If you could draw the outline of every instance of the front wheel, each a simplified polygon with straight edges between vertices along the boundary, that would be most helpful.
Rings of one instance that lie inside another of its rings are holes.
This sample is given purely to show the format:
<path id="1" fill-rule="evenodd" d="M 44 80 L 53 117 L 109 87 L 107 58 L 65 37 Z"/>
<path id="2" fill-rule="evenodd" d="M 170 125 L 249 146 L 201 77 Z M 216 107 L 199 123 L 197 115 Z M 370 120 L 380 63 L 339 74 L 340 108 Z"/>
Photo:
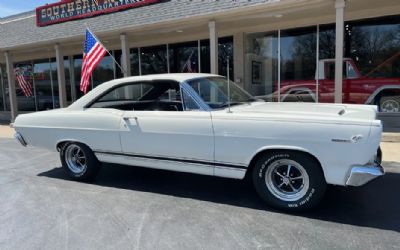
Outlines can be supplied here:
<path id="1" fill-rule="evenodd" d="M 275 208 L 293 211 L 299 211 L 311 208 L 318 204 L 324 195 L 326 188 L 326 182 L 321 168 L 318 162 L 312 157 L 304 153 L 293 151 L 274 151 L 263 154 L 256 162 L 253 171 L 253 181 L 256 191 L 267 204 Z"/>
<path id="2" fill-rule="evenodd" d="M 100 168 L 100 164 L 93 152 L 89 147 L 83 144 L 75 142 L 71 142 L 63 145 L 62 149 L 60 151 L 60 157 L 63 167 L 66 172 L 72 179 L 80 181 L 87 181 L 93 179 L 97 174 Z"/>

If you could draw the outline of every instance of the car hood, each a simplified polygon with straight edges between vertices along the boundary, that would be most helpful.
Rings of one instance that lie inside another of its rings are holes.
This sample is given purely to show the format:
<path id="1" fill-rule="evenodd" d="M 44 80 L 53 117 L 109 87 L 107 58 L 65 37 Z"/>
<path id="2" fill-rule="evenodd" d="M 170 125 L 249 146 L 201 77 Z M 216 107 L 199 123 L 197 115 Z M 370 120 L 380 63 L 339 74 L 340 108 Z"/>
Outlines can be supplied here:
<path id="1" fill-rule="evenodd" d="M 239 116 L 260 117 L 267 117 L 271 119 L 277 119 L 295 121 L 301 121 L 339 123 L 348 123 L 364 125 L 369 125 L 376 120 L 377 112 L 377 107 L 370 105 L 340 104 L 305 103 L 294 102 L 290 103 L 257 102 L 256 102 L 246 104 L 238 105 L 231 107 L 231 112 L 236 114 Z"/>

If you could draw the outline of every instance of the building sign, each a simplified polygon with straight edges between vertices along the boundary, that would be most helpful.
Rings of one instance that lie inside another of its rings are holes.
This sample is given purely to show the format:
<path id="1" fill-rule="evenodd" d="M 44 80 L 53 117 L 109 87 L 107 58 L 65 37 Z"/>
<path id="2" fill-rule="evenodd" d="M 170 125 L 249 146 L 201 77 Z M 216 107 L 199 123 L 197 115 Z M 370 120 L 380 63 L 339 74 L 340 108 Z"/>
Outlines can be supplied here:
<path id="1" fill-rule="evenodd" d="M 106 13 L 116 12 L 117 11 L 141 6 L 156 3 L 161 1 L 159 0 L 63 0 L 60 2 L 43 6 L 36 8 L 36 16 L 37 26 L 46 26 L 52 24 L 64 22 L 72 20 L 85 18 Z"/>

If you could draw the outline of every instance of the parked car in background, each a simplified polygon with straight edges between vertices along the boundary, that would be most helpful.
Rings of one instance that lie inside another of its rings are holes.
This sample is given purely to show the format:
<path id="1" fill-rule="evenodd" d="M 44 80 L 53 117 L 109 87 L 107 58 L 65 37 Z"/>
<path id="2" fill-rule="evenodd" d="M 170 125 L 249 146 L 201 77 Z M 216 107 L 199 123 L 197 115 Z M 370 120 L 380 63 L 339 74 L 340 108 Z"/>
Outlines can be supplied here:
<path id="1" fill-rule="evenodd" d="M 370 72 L 370 74 L 362 76 L 355 63 L 352 59 L 346 58 L 343 63 L 343 103 L 356 104 L 370 104 L 377 105 L 380 112 L 400 112 L 400 78 L 394 78 L 372 76 L 374 72 Z M 281 101 L 286 102 L 315 102 L 317 93 L 316 80 L 318 77 L 318 101 L 324 103 L 334 103 L 334 93 L 335 85 L 334 81 L 335 65 L 335 59 L 325 59 L 319 61 L 319 71 L 313 80 L 300 80 L 282 81 L 280 91 Z M 260 97 L 264 99 L 277 101 L 278 97 L 278 89 L 272 95 Z"/>
<path id="2" fill-rule="evenodd" d="M 250 177 L 258 194 L 269 206 L 294 211 L 308 209 L 318 204 L 324 194 L 327 184 L 346 186 L 360 186 L 385 173 L 380 163 L 379 147 L 382 130 L 381 122 L 376 119 L 377 111 L 376 106 L 340 104 L 288 103 L 269 103 L 258 100 L 233 83 L 220 76 L 205 74 L 162 74 L 126 78 L 112 81 L 100 85 L 68 107 L 62 109 L 19 115 L 15 121 L 16 138 L 23 144 L 46 148 L 59 152 L 62 165 L 68 175 L 75 180 L 87 180 L 95 177 L 100 168 L 100 163 L 105 162 L 239 179 Z"/>

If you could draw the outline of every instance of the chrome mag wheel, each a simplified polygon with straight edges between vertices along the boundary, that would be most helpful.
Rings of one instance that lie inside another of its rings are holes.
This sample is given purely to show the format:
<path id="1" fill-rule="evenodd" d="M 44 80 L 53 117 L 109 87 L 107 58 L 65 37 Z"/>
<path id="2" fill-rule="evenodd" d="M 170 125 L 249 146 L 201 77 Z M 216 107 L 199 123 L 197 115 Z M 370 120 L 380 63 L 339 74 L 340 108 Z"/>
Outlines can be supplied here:
<path id="1" fill-rule="evenodd" d="M 86 171 L 87 167 L 87 160 L 84 151 L 79 146 L 75 144 L 70 144 L 65 150 L 65 162 L 66 162 L 69 169 L 70 170 L 75 174 L 82 174 Z"/>
<path id="2" fill-rule="evenodd" d="M 270 164 L 266 172 L 265 177 L 265 182 L 268 189 L 275 197 L 281 200 L 286 201 L 296 201 L 302 198 L 307 192 L 310 184 L 308 175 L 304 167 L 297 162 L 292 160 L 286 159 L 280 159 Z"/>
<path id="3" fill-rule="evenodd" d="M 400 108 L 400 104 L 394 99 L 387 99 L 389 100 L 385 100 L 381 105 L 381 111 L 384 112 L 399 112 Z"/>

